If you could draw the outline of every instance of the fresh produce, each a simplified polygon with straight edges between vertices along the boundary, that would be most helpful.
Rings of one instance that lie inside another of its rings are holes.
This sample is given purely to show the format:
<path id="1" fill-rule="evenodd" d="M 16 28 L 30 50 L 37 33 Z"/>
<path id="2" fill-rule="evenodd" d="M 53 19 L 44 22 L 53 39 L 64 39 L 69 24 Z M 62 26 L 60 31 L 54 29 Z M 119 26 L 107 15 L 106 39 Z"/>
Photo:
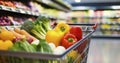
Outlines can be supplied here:
<path id="1" fill-rule="evenodd" d="M 24 37 L 25 36 L 18 33 L 11 29 L 9 31 L 13 33 L 16 38 L 20 38 L 20 39 Z"/>
<path id="2" fill-rule="evenodd" d="M 37 39 L 24 30 L 22 29 L 21 31 L 21 29 L 16 27 L 16 28 L 13 29 L 15 30 L 10 29 L 9 31 L 13 33 L 15 37 L 13 41 L 14 42 L 15 42 L 24 38 L 26 38 L 26 40 L 30 43 L 35 42 L 39 39 Z"/>
<path id="3" fill-rule="evenodd" d="M 49 30 L 46 34 L 46 41 L 49 43 L 53 43 L 57 46 L 59 46 L 62 38 L 68 31 L 69 33 L 70 26 L 64 22 L 60 22 L 60 24 L 59 22 L 53 30 Z"/>
<path id="4" fill-rule="evenodd" d="M 13 46 L 13 45 L 12 41 L 8 40 L 2 41 L 4 40 L 0 40 L 0 50 L 8 50 L 9 48 Z"/>
<path id="5" fill-rule="evenodd" d="M 14 2 L 9 1 L 7 0 L 8 1 L 4 0 L 2 1 L 0 1 L 0 5 L 10 6 L 11 7 L 15 8 L 16 7 L 14 3 Z"/>
<path id="6" fill-rule="evenodd" d="M 9 50 L 16 51 L 21 51 L 32 52 L 36 52 L 36 49 L 24 39 L 23 39 L 21 40 L 20 40 L 16 42 L 15 43 L 10 49 L 9 47 Z"/>
<path id="7" fill-rule="evenodd" d="M 14 34 L 6 29 L 7 28 L 1 27 L 0 30 L 0 39 L 3 40 L 13 40 L 15 38 Z"/>
<path id="8" fill-rule="evenodd" d="M 53 51 L 56 47 L 54 43 L 53 43 L 48 43 L 48 44 L 51 48 Z"/>
<path id="9" fill-rule="evenodd" d="M 34 25 L 35 24 L 31 21 L 28 20 L 24 22 L 24 25 L 23 23 L 21 29 L 23 29 L 30 33 L 31 31 L 29 30 L 32 30 Z M 20 33 L 20 29 L 19 28 L 15 28 L 14 30 L 19 33 Z"/>
<path id="10" fill-rule="evenodd" d="M 83 39 L 82 38 L 82 29 L 78 26 L 72 26 L 70 29 L 70 33 L 76 36 L 77 40 Z"/>
<path id="11" fill-rule="evenodd" d="M 49 46 L 52 48 L 53 54 L 61 54 L 65 52 L 67 50 L 62 46 L 57 46 L 57 47 L 53 44 L 55 43 L 49 43 Z"/>
<path id="12" fill-rule="evenodd" d="M 61 42 L 61 45 L 65 47 L 66 49 L 72 45 L 77 42 L 77 37 L 76 39 L 75 35 L 69 33 L 65 34 L 66 35 L 62 38 Z"/>
<path id="13" fill-rule="evenodd" d="M 61 23 L 58 23 L 56 27 L 53 29 L 57 32 L 61 32 L 65 34 L 65 33 L 69 32 L 70 28 L 70 26 L 64 22 L 59 22 Z"/>
<path id="14" fill-rule="evenodd" d="M 18 1 L 16 2 L 14 1 L 16 8 L 25 9 L 26 10 L 30 10 L 30 8 L 25 4 L 19 1 L 18 3 Z"/>
<path id="15" fill-rule="evenodd" d="M 44 16 L 39 16 L 36 20 L 35 22 L 37 25 L 38 23 L 41 24 L 43 28 L 47 31 L 52 29 L 50 24 L 50 19 L 48 19 L 47 17 Z M 42 23 L 42 24 L 41 24 Z"/>
<path id="16" fill-rule="evenodd" d="M 24 35 L 28 38 L 26 39 L 32 39 L 33 41 L 36 40 L 37 40 L 37 39 L 24 30 L 20 30 L 20 34 Z"/>
<path id="17" fill-rule="evenodd" d="M 9 49 L 9 50 L 16 51 L 20 51 L 33 52 L 37 52 L 48 53 L 52 53 L 53 52 L 51 48 L 45 40 L 40 40 L 40 41 L 37 45 L 35 44 L 31 44 L 24 38 L 14 43 L 14 45 L 10 48 Z"/>
<path id="18" fill-rule="evenodd" d="M 6 16 L 0 16 L 0 26 L 11 25 L 12 24 L 10 19 Z"/>
<path id="19" fill-rule="evenodd" d="M 49 45 L 45 40 L 40 40 L 39 44 L 36 46 L 36 48 L 38 52 L 47 53 L 52 53 L 53 52 L 51 47 Z"/>
<path id="20" fill-rule="evenodd" d="M 54 30 L 49 30 L 46 34 L 46 41 L 49 43 L 54 43 L 56 45 L 54 46 L 59 46 L 60 44 L 61 38 L 65 35 L 61 32 L 57 32 Z"/>
<path id="21" fill-rule="evenodd" d="M 77 61 L 74 63 L 80 63 L 81 59 L 80 55 L 81 56 L 78 52 L 79 51 L 74 50 L 70 51 L 67 55 L 67 57 L 68 63 L 73 63 L 76 59 L 77 57 Z"/>
<path id="22" fill-rule="evenodd" d="M 41 24 L 37 24 L 35 25 L 34 25 L 33 29 L 31 31 L 32 34 L 39 39 L 45 39 L 45 33 L 46 35 L 45 28 L 44 30 Z"/>
<path id="23" fill-rule="evenodd" d="M 0 47 L 6 39 L 3 40 L 3 37 L 5 38 L 7 38 L 5 37 L 10 35 L 5 35 L 6 33 L 3 34 L 6 36 L 4 36 L 2 36 L 3 31 L 7 31 L 11 33 L 13 36 L 12 41 L 10 38 L 9 41 L 11 41 L 12 45 L 9 43 L 7 44 L 12 46 L 7 48 L 9 49 L 7 50 L 16 51 L 33 52 L 37 52 L 53 54 L 58 55 L 63 54 L 66 50 L 68 48 L 74 44 L 79 40 L 82 39 L 82 31 L 80 27 L 79 28 L 77 27 L 72 26 L 71 28 L 68 24 L 67 24 L 63 22 L 59 22 L 54 28 L 51 28 L 50 21 L 50 20 L 45 17 L 40 17 L 42 16 L 38 17 L 35 21 L 25 21 L 21 28 L 16 28 L 16 27 L 13 29 L 8 30 L 3 28 L 1 28 L 0 33 L 1 34 L 0 41 L 1 39 L 0 43 Z M 69 54 L 64 57 L 66 62 L 70 63 L 75 61 L 74 60 L 78 57 L 78 53 L 81 52 L 77 47 L 76 49 L 73 49 L 76 51 L 71 51 Z M 35 61 L 33 58 L 32 63 L 49 63 L 52 61 L 48 60 L 46 61 L 44 60 L 39 60 L 35 59 Z M 16 58 L 20 61 L 24 63 L 29 62 L 28 59 L 24 58 Z M 59 62 L 53 61 L 51 62 L 53 63 L 57 63 Z M 11 58 L 15 59 L 14 57 Z M 11 37 L 11 34 L 10 36 Z M 3 46 L 2 47 L 3 49 Z M 5 49 L 5 46 L 4 47 Z"/>
<path id="24" fill-rule="evenodd" d="M 53 54 L 61 54 L 65 52 L 67 50 L 62 46 L 57 46 L 54 50 Z"/>
<path id="25" fill-rule="evenodd" d="M 9 48 L 9 50 L 16 51 L 20 51 L 31 52 L 35 52 L 48 53 L 53 53 L 52 49 L 51 48 L 45 40 L 40 40 L 39 44 L 38 45 L 30 44 L 25 40 L 23 38 L 22 40 L 15 42 L 16 43 L 12 46 L 14 47 Z M 52 62 L 50 60 L 46 60 L 32 59 L 33 60 L 24 58 L 21 57 L 21 58 L 12 57 L 10 59 L 12 58 L 15 59 L 19 60 L 14 63 L 17 63 L 22 62 L 22 63 L 26 62 L 25 63 L 53 63 L 54 62 L 54 63 L 57 61 L 52 61 Z"/>
<path id="26" fill-rule="evenodd" d="M 45 39 L 46 33 L 47 31 L 52 29 L 50 25 L 50 20 L 47 18 L 43 16 L 39 16 L 34 22 L 30 21 L 25 21 L 21 28 L 32 34 L 34 36 L 39 39 Z"/>

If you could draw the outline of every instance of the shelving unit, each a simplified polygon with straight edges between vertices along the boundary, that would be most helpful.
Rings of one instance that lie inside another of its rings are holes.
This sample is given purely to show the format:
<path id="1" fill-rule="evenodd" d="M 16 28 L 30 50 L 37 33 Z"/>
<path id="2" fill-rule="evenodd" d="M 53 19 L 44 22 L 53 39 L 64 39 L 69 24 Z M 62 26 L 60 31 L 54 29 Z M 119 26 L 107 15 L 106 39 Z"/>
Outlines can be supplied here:
<path id="1" fill-rule="evenodd" d="M 73 19 L 72 17 L 73 21 L 71 22 L 75 23 L 88 24 L 93 24 L 97 22 L 99 24 L 97 29 L 95 33 L 94 34 L 95 37 L 103 37 L 101 36 L 106 37 L 119 37 L 120 39 L 120 3 L 119 5 L 120 1 L 116 0 L 117 1 L 107 0 L 109 1 L 99 0 L 90 0 L 92 1 L 86 0 L 81 0 L 81 2 L 77 2 L 73 0 L 69 1 L 70 0 L 66 0 L 70 3 L 71 3 L 72 7 L 72 12 L 73 10 L 72 14 L 74 15 L 72 15 Z"/>
<path id="2" fill-rule="evenodd" d="M 51 0 L 44 0 L 46 1 L 38 0 L 34 0 L 37 2 L 43 5 L 43 6 L 47 6 L 45 7 L 56 9 L 62 11 L 69 12 L 70 10 L 70 6 L 69 8 L 67 3 L 66 5 L 63 1 L 61 4 L 61 1 Z"/>
<path id="3" fill-rule="evenodd" d="M 66 2 L 64 2 L 60 0 L 53 0 L 53 2 L 54 2 L 70 10 L 71 9 L 71 5 Z"/>
<path id="4" fill-rule="evenodd" d="M 39 13 L 28 10 L 21 9 L 17 8 L 14 8 L 6 6 L 0 5 L 0 10 L 5 11 L 13 12 L 22 14 L 35 16 L 39 16 L 41 14 Z"/>
<path id="5" fill-rule="evenodd" d="M 104 24 L 115 25 L 120 25 L 120 22 L 105 22 L 107 23 L 102 22 L 99 24 Z"/>
<path id="6" fill-rule="evenodd" d="M 81 12 L 77 11 L 74 11 L 73 16 L 72 18 L 76 20 L 73 20 L 76 22 L 74 23 L 79 23 L 89 25 L 87 24 L 91 24 L 98 23 L 98 27 L 96 31 L 93 35 L 94 39 L 95 37 L 99 38 L 97 37 L 101 38 L 102 36 L 107 38 L 108 37 L 109 38 L 116 37 L 120 38 L 120 15 L 119 10 L 110 10 L 106 11 L 108 10 L 97 10 L 99 11 L 93 10 L 92 12 L 88 10 L 83 11 L 82 9 Z M 113 11 L 111 12 L 109 11 Z M 107 15 L 108 13 L 108 17 Z M 114 11 L 114 14 L 113 12 Z"/>
<path id="7" fill-rule="evenodd" d="M 6 16 L 4 17 L 12 16 L 16 17 L 17 16 L 21 16 L 21 18 L 24 17 L 28 18 L 28 19 L 32 17 L 32 19 L 34 19 L 39 16 L 45 16 L 51 19 L 51 20 L 55 19 L 56 20 L 64 20 L 66 19 L 54 16 L 47 14 L 42 13 L 37 11 L 33 11 L 31 7 L 29 6 L 31 5 L 30 2 L 34 2 L 43 7 L 44 8 L 54 9 L 60 11 L 64 12 L 65 13 L 70 11 L 71 10 L 69 6 L 68 8 L 69 5 L 65 4 L 63 1 L 59 1 L 47 0 L 46 1 L 40 0 L 25 0 L 25 2 L 24 2 L 21 0 L 20 1 L 16 0 L 11 0 L 8 2 L 15 3 L 13 2 L 17 3 L 18 2 L 23 3 L 27 6 L 28 6 L 29 9 L 25 9 L 17 7 L 12 7 L 8 5 L 2 5 L 4 4 L 0 3 L 0 12 L 4 12 L 3 13 L 4 16 L 2 17 Z M 0 16 L 2 16 L 2 13 L 0 13 L 1 15 Z M 5 1 L 3 0 L 3 2 L 7 2 Z M 5 16 L 4 14 L 5 12 Z"/>

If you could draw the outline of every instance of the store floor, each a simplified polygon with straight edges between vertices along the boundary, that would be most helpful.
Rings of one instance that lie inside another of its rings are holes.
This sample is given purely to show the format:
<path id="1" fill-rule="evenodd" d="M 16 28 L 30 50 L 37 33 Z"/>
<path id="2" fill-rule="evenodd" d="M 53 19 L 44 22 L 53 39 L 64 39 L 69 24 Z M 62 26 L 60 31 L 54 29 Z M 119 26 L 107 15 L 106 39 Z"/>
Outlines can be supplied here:
<path id="1" fill-rule="evenodd" d="M 89 50 L 88 58 L 87 63 L 120 63 L 120 39 L 91 39 L 91 42 Z"/>

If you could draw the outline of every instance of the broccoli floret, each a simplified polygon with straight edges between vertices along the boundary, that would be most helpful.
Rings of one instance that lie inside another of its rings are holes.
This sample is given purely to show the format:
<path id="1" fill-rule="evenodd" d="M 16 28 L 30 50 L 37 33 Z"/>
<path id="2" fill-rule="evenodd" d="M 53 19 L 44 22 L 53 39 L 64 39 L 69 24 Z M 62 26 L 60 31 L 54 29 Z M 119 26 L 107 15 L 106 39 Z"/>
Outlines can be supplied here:
<path id="1" fill-rule="evenodd" d="M 28 21 L 28 20 L 24 22 L 24 25 L 23 23 L 21 29 L 23 29 L 27 31 L 28 32 L 30 32 L 31 29 L 32 31 L 34 24 L 32 21 Z"/>

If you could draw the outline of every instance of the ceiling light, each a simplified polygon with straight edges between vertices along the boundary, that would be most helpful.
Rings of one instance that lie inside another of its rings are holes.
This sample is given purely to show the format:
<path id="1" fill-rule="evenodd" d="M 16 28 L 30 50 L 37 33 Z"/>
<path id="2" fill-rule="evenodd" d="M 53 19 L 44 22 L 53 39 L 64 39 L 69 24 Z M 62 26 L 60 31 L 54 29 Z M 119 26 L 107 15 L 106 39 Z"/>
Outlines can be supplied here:
<path id="1" fill-rule="evenodd" d="M 81 2 L 81 0 L 75 0 L 75 2 Z"/>

